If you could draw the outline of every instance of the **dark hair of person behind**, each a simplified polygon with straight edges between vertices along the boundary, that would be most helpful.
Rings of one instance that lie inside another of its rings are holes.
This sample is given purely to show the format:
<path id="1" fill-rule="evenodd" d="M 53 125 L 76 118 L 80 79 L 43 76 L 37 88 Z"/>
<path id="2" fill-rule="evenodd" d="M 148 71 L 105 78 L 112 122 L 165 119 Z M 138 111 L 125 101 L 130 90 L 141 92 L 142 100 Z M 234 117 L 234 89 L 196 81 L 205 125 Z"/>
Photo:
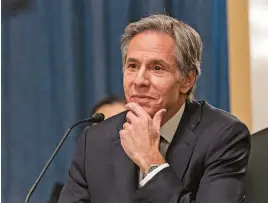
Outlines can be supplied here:
<path id="1" fill-rule="evenodd" d="M 120 97 L 116 96 L 110 96 L 108 97 L 107 97 L 100 101 L 96 104 L 95 105 L 92 109 L 91 114 L 93 114 L 101 107 L 105 105 L 113 104 L 116 103 L 120 103 L 125 104 L 125 100 Z"/>

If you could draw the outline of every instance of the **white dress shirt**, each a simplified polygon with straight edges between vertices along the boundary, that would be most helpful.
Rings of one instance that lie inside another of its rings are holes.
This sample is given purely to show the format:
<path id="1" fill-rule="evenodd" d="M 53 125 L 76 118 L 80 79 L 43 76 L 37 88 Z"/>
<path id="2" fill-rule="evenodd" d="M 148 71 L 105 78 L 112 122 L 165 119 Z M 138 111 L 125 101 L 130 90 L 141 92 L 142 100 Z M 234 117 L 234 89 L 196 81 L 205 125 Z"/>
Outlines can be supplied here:
<path id="1" fill-rule="evenodd" d="M 185 104 L 183 104 L 183 105 L 176 114 L 161 127 L 160 132 L 162 137 L 168 142 L 168 146 L 169 146 L 174 136 L 179 124 L 183 114 L 185 108 Z M 168 165 L 170 164 L 166 163 L 159 166 L 155 169 L 149 173 L 148 173 L 144 179 L 142 179 L 142 173 L 140 170 L 139 182 L 139 186 L 142 187 L 152 178 L 159 172 L 163 169 L 170 166 Z"/>

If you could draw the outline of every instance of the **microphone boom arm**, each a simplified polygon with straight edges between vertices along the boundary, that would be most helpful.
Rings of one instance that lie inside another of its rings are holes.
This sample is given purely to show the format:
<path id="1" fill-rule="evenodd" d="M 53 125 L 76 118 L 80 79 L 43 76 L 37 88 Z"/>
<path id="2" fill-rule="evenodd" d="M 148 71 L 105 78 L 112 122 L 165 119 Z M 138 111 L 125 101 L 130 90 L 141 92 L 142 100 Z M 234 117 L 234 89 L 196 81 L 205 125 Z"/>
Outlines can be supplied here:
<path id="1" fill-rule="evenodd" d="M 46 171 L 55 157 L 55 156 L 62 146 L 64 142 L 68 136 L 71 130 L 78 125 L 82 123 L 89 122 L 97 123 L 102 121 L 103 119 L 104 121 L 104 115 L 100 113 L 99 114 L 95 114 L 91 117 L 88 119 L 83 120 L 76 123 L 68 129 L 59 143 L 54 151 L 52 155 L 41 172 L 37 179 L 31 188 L 26 197 L 25 202 L 26 203 L 28 203 L 30 199 L 30 198 L 35 190 L 38 184 L 41 180 Z"/>

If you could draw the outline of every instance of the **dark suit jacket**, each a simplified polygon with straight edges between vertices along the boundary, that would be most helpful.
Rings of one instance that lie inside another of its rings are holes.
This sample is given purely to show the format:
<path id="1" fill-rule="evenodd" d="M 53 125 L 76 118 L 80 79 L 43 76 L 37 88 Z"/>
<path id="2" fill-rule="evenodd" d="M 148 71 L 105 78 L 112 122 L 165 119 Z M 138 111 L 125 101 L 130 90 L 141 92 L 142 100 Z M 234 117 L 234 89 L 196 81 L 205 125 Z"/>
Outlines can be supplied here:
<path id="1" fill-rule="evenodd" d="M 268 185 L 267 187 L 268 181 L 268 128 L 266 128 L 252 135 L 251 138 L 252 147 L 249 159 L 248 170 L 245 183 L 246 183 L 246 193 L 248 198 L 247 199 L 248 203 L 268 203 Z"/>
<path id="2" fill-rule="evenodd" d="M 68 181 L 61 194 L 60 203 L 88 202 L 95 203 L 131 203 L 135 202 L 144 203 L 150 202 L 155 203 L 186 203 L 190 202 L 209 203 L 235 203 L 244 201 L 244 178 L 250 150 L 250 138 L 248 128 L 236 118 L 229 114 L 213 107 L 204 102 L 188 102 L 178 128 L 166 155 L 166 159 L 170 166 L 164 169 L 157 174 L 148 182 L 142 188 L 138 188 L 138 168 L 128 157 L 121 146 L 120 142 L 119 131 L 125 121 L 125 112 L 106 120 L 101 123 L 86 129 L 81 136 L 78 145 L 77 151 L 70 170 Z"/>

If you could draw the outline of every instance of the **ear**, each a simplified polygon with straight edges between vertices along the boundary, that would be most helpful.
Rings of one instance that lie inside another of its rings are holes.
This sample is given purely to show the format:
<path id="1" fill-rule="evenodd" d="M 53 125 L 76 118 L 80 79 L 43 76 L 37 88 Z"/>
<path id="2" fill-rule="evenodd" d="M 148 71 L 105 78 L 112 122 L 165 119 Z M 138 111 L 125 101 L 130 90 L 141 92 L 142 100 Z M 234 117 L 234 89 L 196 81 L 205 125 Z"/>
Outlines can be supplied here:
<path id="1" fill-rule="evenodd" d="M 193 86 L 196 80 L 196 73 L 195 71 L 191 71 L 185 76 L 184 76 L 181 82 L 180 91 L 183 94 L 187 94 L 188 92 Z"/>

